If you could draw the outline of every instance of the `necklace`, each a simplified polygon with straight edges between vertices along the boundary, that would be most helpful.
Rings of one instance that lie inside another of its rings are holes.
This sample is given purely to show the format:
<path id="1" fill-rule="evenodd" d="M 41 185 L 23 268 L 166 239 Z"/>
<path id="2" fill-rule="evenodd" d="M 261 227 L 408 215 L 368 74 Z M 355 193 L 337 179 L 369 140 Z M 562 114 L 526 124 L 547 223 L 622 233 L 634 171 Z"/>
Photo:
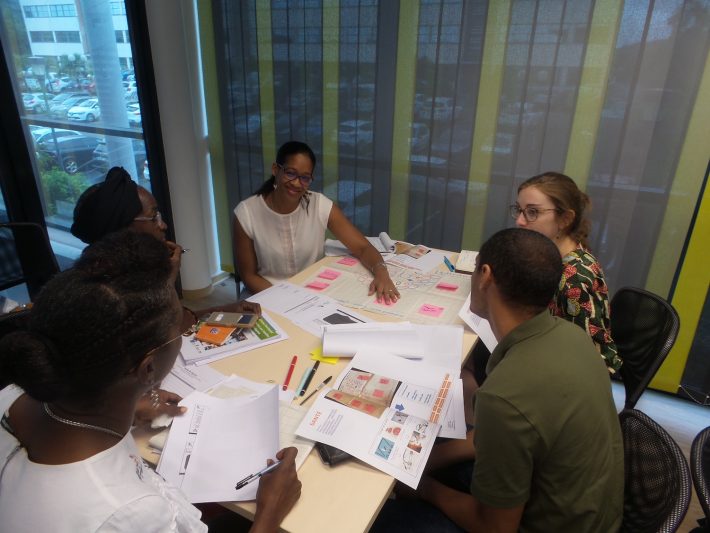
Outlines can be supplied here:
<path id="1" fill-rule="evenodd" d="M 94 430 L 109 434 L 118 438 L 121 439 L 125 436 L 111 429 L 96 425 L 79 422 L 63 418 L 55 414 L 50 408 L 47 402 L 42 402 L 43 407 L 46 414 L 56 421 L 70 426 L 75 427 Z"/>

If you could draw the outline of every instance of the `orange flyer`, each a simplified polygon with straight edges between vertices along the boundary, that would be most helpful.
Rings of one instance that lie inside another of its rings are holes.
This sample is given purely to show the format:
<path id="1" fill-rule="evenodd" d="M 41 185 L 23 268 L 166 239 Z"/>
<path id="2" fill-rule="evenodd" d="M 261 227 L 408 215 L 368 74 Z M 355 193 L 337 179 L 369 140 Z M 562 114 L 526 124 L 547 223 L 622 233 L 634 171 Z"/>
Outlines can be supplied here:
<path id="1" fill-rule="evenodd" d="M 230 336 L 234 332 L 236 328 L 230 327 L 225 327 L 204 325 L 196 332 L 195 339 L 217 345 L 222 345 Z"/>

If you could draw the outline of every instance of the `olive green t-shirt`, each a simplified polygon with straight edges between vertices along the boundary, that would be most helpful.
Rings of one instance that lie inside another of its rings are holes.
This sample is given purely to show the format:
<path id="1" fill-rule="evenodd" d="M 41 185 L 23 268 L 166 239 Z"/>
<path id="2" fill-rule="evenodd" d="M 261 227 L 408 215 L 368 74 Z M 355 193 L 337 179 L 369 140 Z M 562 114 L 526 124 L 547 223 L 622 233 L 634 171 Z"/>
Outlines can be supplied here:
<path id="1" fill-rule="evenodd" d="M 588 335 L 580 328 L 564 320 L 551 316 L 546 309 L 508 334 L 493 351 L 487 368 L 488 378 L 476 394 L 475 410 L 476 428 L 474 439 L 476 458 L 471 493 L 483 503 L 496 508 L 509 508 L 525 504 L 520 526 L 520 532 L 602 532 L 617 531 L 621 523 L 623 507 L 623 448 L 619 423 L 611 392 L 610 380 L 605 366 Z"/>

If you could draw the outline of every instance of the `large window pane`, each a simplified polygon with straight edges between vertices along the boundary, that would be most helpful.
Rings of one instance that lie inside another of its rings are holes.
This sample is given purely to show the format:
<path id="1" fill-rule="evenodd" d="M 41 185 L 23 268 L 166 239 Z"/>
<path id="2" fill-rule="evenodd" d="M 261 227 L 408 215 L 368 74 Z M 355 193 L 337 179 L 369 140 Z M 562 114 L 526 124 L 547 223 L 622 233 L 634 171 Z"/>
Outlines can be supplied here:
<path id="1" fill-rule="evenodd" d="M 17 103 L 26 132 L 27 146 L 34 159 L 35 174 L 53 247 L 60 258 L 75 258 L 84 245 L 68 233 L 77 197 L 90 185 L 102 181 L 109 167 L 122 165 L 140 185 L 150 188 L 137 84 L 132 68 L 133 58 L 124 3 L 106 0 L 82 0 L 60 3 L 55 0 L 12 0 L 3 3 L 0 34 L 8 63 L 14 66 L 14 86 Z"/>

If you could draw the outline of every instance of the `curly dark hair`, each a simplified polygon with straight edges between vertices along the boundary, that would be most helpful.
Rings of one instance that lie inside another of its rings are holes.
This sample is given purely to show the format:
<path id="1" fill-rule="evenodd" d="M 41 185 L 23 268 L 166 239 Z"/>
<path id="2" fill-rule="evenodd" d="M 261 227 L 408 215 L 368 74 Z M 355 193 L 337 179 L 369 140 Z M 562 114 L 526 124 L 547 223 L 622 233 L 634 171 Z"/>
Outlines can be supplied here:
<path id="1" fill-rule="evenodd" d="M 42 290 L 31 311 L 27 330 L 9 334 L 0 340 L 0 375 L 23 388 L 30 396 L 41 401 L 63 400 L 92 401 L 98 399 L 106 388 L 137 365 L 145 354 L 168 340 L 172 329 L 178 320 L 175 289 L 169 283 L 171 271 L 170 254 L 165 244 L 147 234 L 124 230 L 110 235 L 86 248 L 74 267 L 54 277 Z"/>
<path id="2" fill-rule="evenodd" d="M 481 247 L 478 257 L 478 269 L 485 264 L 489 265 L 498 290 L 509 304 L 541 311 L 548 306 L 554 295 L 560 282 L 563 266 L 558 247 L 549 239 L 540 233 L 519 228 L 510 228 L 498 232 L 488 239 Z"/>

